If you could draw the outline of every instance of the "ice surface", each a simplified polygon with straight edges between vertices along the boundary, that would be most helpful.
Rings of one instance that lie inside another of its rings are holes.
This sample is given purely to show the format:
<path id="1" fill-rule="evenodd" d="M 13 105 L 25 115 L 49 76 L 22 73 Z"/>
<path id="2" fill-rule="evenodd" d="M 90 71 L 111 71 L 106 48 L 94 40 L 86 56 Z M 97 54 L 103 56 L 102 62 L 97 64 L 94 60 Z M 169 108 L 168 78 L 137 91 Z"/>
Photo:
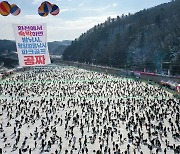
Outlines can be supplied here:
<path id="1" fill-rule="evenodd" d="M 101 73 L 88 71 L 81 69 L 70 67 L 59 67 L 45 67 L 42 69 L 31 69 L 28 71 L 17 73 L 6 79 L 0 81 L 0 86 L 2 90 L 0 97 L 0 146 L 5 154 L 20 154 L 19 149 L 23 149 L 28 151 L 21 153 L 30 153 L 34 154 L 45 153 L 60 153 L 64 154 L 66 149 L 70 153 L 76 154 L 86 152 L 87 148 L 89 154 L 95 153 L 99 150 L 103 153 L 129 153 L 136 154 L 140 153 L 147 154 L 151 153 L 149 148 L 152 146 L 152 153 L 156 153 L 159 148 L 158 153 L 164 153 L 164 149 L 167 148 L 167 154 L 172 154 L 180 143 L 180 138 L 171 136 L 174 134 L 180 134 L 179 122 L 179 101 L 170 93 L 157 86 L 151 85 L 140 81 L 136 81 L 132 79 L 121 78 Z M 160 141 L 161 146 L 152 143 L 152 139 Z M 20 140 L 16 145 L 16 140 L 18 137 L 18 131 L 20 131 Z M 131 131 L 133 137 L 133 141 L 127 136 Z M 49 140 L 51 144 L 51 149 L 47 146 Z M 44 138 L 44 150 L 42 147 L 42 141 Z M 18 148 L 13 151 L 13 145 Z M 38 135 L 35 139 L 36 133 L 36 126 Z M 35 140 L 38 146 L 35 149 Z M 152 132 L 150 138 L 148 132 Z M 79 140 L 81 137 L 81 149 Z M 126 148 L 129 143 L 129 150 Z M 12 133 L 16 130 L 16 135 Z M 85 143 L 85 138 L 87 138 L 87 143 Z M 142 128 L 139 126 L 142 122 Z M 166 132 L 168 136 L 164 136 Z M 60 144 L 60 136 L 62 140 Z M 8 122 L 11 125 L 7 126 Z M 53 143 L 53 138 L 56 141 Z M 60 152 L 60 145 L 62 148 Z M 161 124 L 163 129 L 160 128 Z M 140 144 L 138 145 L 138 139 Z M 49 149 L 49 152 L 45 151 Z"/>

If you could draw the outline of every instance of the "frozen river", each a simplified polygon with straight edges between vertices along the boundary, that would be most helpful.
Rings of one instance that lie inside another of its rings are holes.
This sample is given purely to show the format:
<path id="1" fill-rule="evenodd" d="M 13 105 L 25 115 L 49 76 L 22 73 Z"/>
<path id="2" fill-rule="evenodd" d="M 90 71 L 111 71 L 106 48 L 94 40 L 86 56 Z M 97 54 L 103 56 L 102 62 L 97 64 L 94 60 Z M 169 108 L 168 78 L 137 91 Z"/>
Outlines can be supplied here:
<path id="1" fill-rule="evenodd" d="M 147 84 L 147 83 L 130 79 L 118 77 L 96 72 L 89 71 L 72 67 L 46 67 L 43 69 L 31 69 L 27 71 L 17 73 L 4 80 L 0 80 L 0 111 L 0 148 L 2 148 L 3 154 L 19 154 L 23 153 L 32 154 L 46 153 L 51 154 L 77 154 L 81 153 L 96 154 L 148 154 L 152 153 L 171 154 L 180 152 L 180 100 L 174 98 L 172 94 L 157 86 Z"/>

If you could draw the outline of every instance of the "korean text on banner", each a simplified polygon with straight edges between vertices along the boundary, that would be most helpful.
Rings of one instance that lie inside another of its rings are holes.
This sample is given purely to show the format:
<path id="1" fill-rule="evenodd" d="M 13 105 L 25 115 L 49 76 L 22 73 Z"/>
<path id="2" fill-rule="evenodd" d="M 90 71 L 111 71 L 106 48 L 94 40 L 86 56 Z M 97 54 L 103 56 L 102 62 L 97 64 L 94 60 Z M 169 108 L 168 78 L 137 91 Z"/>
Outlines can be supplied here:
<path id="1" fill-rule="evenodd" d="M 16 41 L 17 53 L 18 51 L 19 64 L 21 67 L 28 66 L 41 66 L 46 65 L 51 63 L 50 60 L 48 49 L 47 38 L 47 31 L 46 24 L 34 24 L 30 25 L 18 24 L 12 24 L 13 28 L 14 34 Z"/>

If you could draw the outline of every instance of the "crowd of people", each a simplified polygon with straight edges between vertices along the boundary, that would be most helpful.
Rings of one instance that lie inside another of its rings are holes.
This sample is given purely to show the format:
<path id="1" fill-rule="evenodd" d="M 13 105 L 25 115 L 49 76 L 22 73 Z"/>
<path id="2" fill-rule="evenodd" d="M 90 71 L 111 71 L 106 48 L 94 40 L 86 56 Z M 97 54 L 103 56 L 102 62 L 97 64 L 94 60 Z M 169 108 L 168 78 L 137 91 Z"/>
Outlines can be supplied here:
<path id="1" fill-rule="evenodd" d="M 94 72 L 72 67 L 60 66 L 55 67 L 51 67 L 33 68 L 27 71 L 17 73 L 6 79 L 0 81 L 0 147 L 3 153 L 12 154 L 37 154 L 41 153 L 56 154 L 174 154 L 180 154 L 180 101 L 169 92 L 158 86 L 153 85 L 137 80 L 117 77 L 103 73 Z"/>

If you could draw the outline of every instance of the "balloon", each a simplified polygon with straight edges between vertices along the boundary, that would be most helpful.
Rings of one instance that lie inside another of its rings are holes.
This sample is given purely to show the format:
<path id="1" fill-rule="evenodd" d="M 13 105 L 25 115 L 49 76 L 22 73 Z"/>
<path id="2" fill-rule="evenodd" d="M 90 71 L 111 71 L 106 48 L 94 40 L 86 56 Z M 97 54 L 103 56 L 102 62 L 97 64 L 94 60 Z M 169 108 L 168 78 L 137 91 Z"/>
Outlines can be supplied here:
<path id="1" fill-rule="evenodd" d="M 15 16 L 19 15 L 21 11 L 19 7 L 15 4 L 12 4 L 11 7 L 10 13 Z"/>
<path id="2" fill-rule="evenodd" d="M 50 13 L 52 9 L 52 4 L 50 2 L 46 1 L 42 3 L 41 2 L 41 6 L 42 8 L 45 13 Z"/>
<path id="3" fill-rule="evenodd" d="M 60 11 L 58 6 L 54 4 L 52 4 L 52 12 L 51 10 L 50 14 L 55 16 L 55 15 L 59 14 Z"/>
<path id="4" fill-rule="evenodd" d="M 45 13 L 41 5 L 38 9 L 38 14 L 43 17 L 45 17 L 49 14 L 47 13 Z"/>
<path id="5" fill-rule="evenodd" d="M 0 4 L 0 14 L 4 16 L 8 16 L 10 13 L 11 5 L 6 1 L 2 1 Z"/>

